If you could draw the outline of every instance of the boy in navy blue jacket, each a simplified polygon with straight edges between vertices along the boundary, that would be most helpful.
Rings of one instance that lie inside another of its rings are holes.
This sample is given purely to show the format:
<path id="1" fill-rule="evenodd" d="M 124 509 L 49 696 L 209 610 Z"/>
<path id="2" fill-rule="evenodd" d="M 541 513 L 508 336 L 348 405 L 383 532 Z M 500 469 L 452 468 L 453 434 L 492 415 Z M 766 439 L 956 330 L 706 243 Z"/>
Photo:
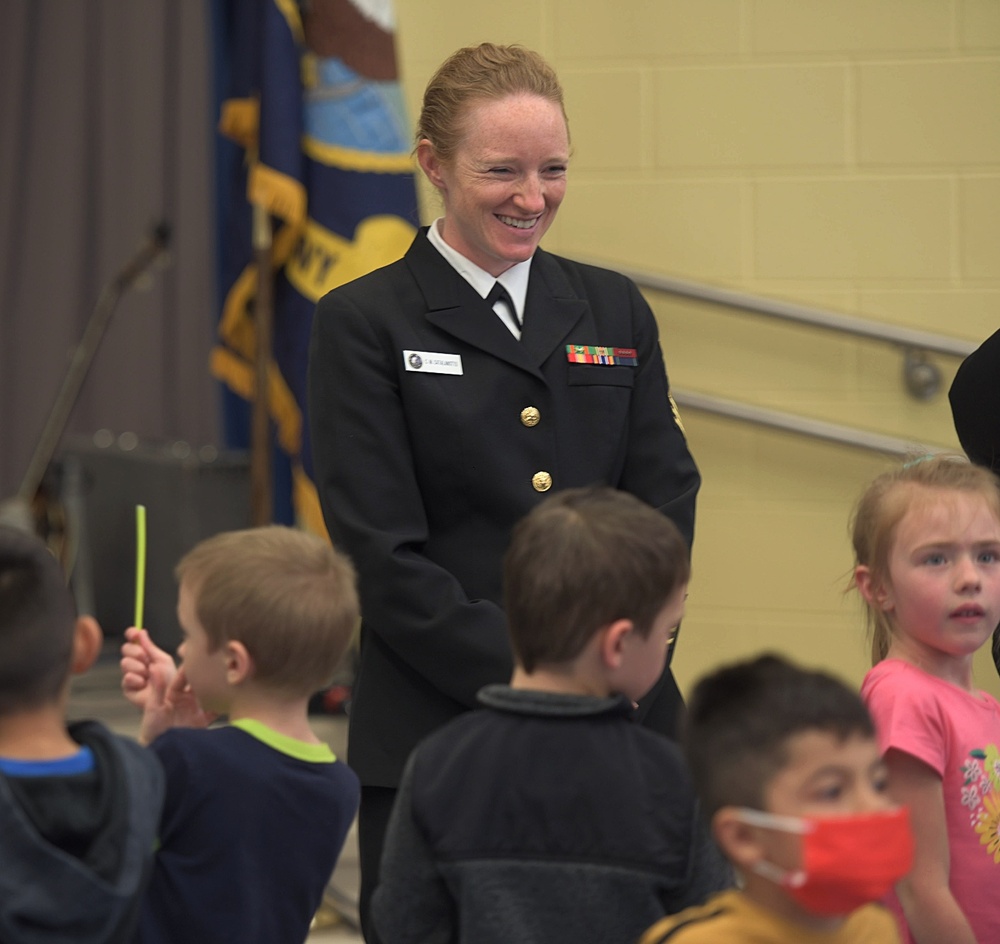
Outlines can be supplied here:
<path id="1" fill-rule="evenodd" d="M 632 722 L 634 704 L 659 678 L 684 608 L 689 571 L 687 545 L 671 521 L 627 493 L 600 487 L 566 490 L 546 500 L 516 526 L 504 564 L 505 607 L 516 665 L 510 685 L 489 685 L 479 693 L 483 708 L 453 721 L 421 743 L 410 758 L 391 818 L 372 915 L 384 944 L 619 942 L 634 941 L 651 921 L 685 907 L 730 884 L 730 871 L 700 822 L 694 793 L 675 743 Z"/>
<path id="2" fill-rule="evenodd" d="M 163 774 L 155 758 L 132 741 L 118 736 L 96 721 L 65 722 L 70 675 L 87 671 L 101 650 L 102 630 L 91 616 L 78 616 L 61 567 L 42 541 L 30 533 L 0 526 L 0 940 L 5 944 L 125 944 L 134 932 L 141 895 L 150 874 L 156 831 L 163 799 Z"/>
<path id="3" fill-rule="evenodd" d="M 183 634 L 179 667 L 140 630 L 129 628 L 122 651 L 123 691 L 143 712 L 140 739 L 150 744 L 166 770 L 167 789 L 154 872 L 143 907 L 138 940 L 143 944 L 239 942 L 243 944 L 304 941 L 358 806 L 358 778 L 309 727 L 308 699 L 329 682 L 360 620 L 354 570 L 348 559 L 320 538 L 292 528 L 274 526 L 219 534 L 200 543 L 178 563 L 178 616 Z M 218 715 L 229 716 L 227 725 L 201 731 Z"/>

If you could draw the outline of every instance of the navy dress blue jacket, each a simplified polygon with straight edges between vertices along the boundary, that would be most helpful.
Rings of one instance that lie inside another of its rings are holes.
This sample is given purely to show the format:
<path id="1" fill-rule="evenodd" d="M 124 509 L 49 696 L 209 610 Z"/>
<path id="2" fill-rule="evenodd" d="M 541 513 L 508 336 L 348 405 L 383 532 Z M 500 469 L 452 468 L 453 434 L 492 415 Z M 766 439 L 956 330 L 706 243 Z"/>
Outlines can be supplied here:
<path id="1" fill-rule="evenodd" d="M 328 528 L 334 541 L 351 556 L 358 571 L 363 621 L 349 743 L 350 762 L 365 785 L 396 787 L 409 752 L 424 736 L 475 704 L 476 692 L 486 684 L 509 681 L 512 665 L 502 607 L 501 564 L 513 525 L 544 498 L 546 481 L 552 490 L 600 483 L 628 491 L 671 517 L 690 541 L 700 477 L 673 411 L 654 315 L 634 284 L 623 276 L 537 250 L 532 261 L 521 341 L 516 340 L 488 305 L 429 242 L 423 229 L 402 260 L 329 292 L 316 306 L 309 362 L 309 408 L 314 475 Z M 669 670 L 641 706 L 645 724 L 672 733 L 681 700 Z M 574 363 L 567 357 L 567 345 L 616 347 L 635 350 L 636 366 Z M 450 372 L 439 372 L 438 355 L 447 355 Z"/>

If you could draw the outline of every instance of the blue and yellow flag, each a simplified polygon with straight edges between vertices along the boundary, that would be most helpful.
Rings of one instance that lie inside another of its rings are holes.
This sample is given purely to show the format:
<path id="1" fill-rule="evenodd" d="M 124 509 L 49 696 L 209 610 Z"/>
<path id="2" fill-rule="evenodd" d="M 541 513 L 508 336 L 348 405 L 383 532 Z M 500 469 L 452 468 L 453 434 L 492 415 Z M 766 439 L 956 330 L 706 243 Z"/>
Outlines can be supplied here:
<path id="1" fill-rule="evenodd" d="M 249 447 L 256 350 L 253 309 L 258 284 L 251 237 L 253 203 L 268 208 L 273 223 L 272 264 L 275 273 L 272 360 L 268 383 L 268 403 L 276 434 L 274 519 L 325 533 L 313 480 L 306 408 L 306 367 L 312 316 L 316 301 L 331 289 L 401 257 L 415 234 L 418 216 L 410 136 L 397 75 L 392 0 L 214 0 L 213 17 L 221 138 L 217 157 L 220 300 L 221 316 L 210 368 L 224 384 L 225 437 L 229 447 Z"/>

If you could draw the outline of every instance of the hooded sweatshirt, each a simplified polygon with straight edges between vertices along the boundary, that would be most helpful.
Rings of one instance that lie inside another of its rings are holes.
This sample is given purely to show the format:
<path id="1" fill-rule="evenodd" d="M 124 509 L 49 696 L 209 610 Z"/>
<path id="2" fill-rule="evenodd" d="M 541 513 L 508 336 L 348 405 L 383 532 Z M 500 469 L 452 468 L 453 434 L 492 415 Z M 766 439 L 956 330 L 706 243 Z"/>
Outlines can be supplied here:
<path id="1" fill-rule="evenodd" d="M 140 899 L 149 877 L 163 799 L 163 772 L 155 756 L 134 742 L 114 734 L 97 721 L 84 721 L 69 725 L 70 736 L 93 754 L 93 769 L 83 773 L 51 776 L 0 776 L 0 943 L 11 944 L 116 944 L 129 940 L 135 927 Z"/>

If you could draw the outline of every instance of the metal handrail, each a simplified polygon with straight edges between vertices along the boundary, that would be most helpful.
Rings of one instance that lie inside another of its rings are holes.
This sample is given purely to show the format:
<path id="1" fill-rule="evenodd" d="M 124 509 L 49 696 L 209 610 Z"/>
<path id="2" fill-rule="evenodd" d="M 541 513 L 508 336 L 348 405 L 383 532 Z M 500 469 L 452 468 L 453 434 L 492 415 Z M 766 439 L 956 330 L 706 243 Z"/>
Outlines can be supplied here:
<path id="1" fill-rule="evenodd" d="M 629 268 L 613 264 L 613 268 L 633 281 L 641 288 L 664 292 L 705 302 L 895 345 L 904 351 L 904 377 L 909 393 L 919 399 L 927 399 L 940 389 L 941 375 L 938 367 L 926 360 L 926 351 L 964 359 L 978 347 L 976 343 L 933 333 L 881 323 L 864 318 Z M 934 446 L 726 399 L 708 394 L 674 388 L 671 393 L 678 405 L 842 445 L 899 457 L 956 451 L 946 446 Z M 608 267 L 609 263 L 590 260 L 592 264 Z"/>
<path id="2" fill-rule="evenodd" d="M 957 451 L 946 447 L 929 445 L 820 420 L 813 419 L 730 400 L 712 395 L 681 389 L 674 387 L 671 394 L 678 406 L 707 412 L 825 441 L 862 449 L 900 458 L 910 458 L 914 456 Z"/>
<path id="3" fill-rule="evenodd" d="M 977 348 L 977 343 L 924 331 L 886 324 L 859 317 L 766 297 L 758 296 L 710 285 L 638 270 L 624 268 L 617 264 L 592 262 L 592 264 L 613 268 L 633 281 L 640 287 L 655 290 L 829 330 L 890 343 L 906 350 L 926 351 L 963 358 Z"/>
<path id="4" fill-rule="evenodd" d="M 942 371 L 927 356 L 928 351 L 964 359 L 976 349 L 976 343 L 933 333 L 881 323 L 864 318 L 718 287 L 634 269 L 615 267 L 642 288 L 663 292 L 826 330 L 843 333 L 891 344 L 901 349 L 904 357 L 902 376 L 907 392 L 917 400 L 929 400 L 941 390 L 943 383 Z"/>

